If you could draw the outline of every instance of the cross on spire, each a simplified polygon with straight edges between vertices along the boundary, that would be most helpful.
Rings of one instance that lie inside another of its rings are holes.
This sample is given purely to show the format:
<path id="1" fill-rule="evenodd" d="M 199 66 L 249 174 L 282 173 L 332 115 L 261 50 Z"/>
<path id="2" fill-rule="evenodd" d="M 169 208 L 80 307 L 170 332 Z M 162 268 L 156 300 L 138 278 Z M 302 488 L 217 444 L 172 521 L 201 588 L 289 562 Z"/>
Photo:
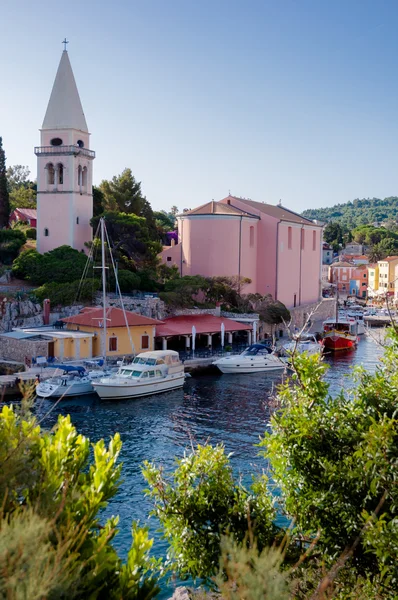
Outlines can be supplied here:
<path id="1" fill-rule="evenodd" d="M 69 42 L 68 40 L 67 42 L 66 36 L 62 43 L 64 44 L 64 51 L 68 50 L 67 49 L 66 47 Z"/>

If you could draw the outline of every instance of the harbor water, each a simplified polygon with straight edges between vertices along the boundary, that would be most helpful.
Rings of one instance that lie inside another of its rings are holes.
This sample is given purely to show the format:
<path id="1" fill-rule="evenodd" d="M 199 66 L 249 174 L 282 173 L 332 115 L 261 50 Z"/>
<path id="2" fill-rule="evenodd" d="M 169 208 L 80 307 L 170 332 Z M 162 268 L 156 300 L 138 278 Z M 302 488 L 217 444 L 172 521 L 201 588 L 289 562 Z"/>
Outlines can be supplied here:
<path id="1" fill-rule="evenodd" d="M 70 414 L 73 422 L 80 432 L 95 441 L 101 438 L 107 439 L 116 432 L 120 433 L 123 443 L 121 458 L 123 463 L 122 482 L 119 493 L 109 503 L 104 516 L 120 514 L 119 531 L 114 543 L 122 555 L 126 554 L 131 541 L 131 522 L 138 519 L 146 523 L 151 506 L 143 492 L 145 485 L 140 468 L 145 459 L 159 463 L 169 469 L 173 467 L 175 457 L 190 449 L 191 444 L 210 442 L 214 444 L 223 442 L 228 453 L 233 453 L 232 462 L 234 469 L 248 480 L 250 472 L 261 471 L 265 463 L 258 455 L 257 445 L 269 422 L 270 408 L 276 387 L 281 380 L 281 374 L 257 373 L 244 375 L 207 375 L 187 379 L 183 389 L 164 394 L 135 400 L 104 402 L 95 397 L 61 402 L 55 407 L 43 424 L 50 428 L 55 422 L 59 413 Z M 353 366 L 360 365 L 373 372 L 382 353 L 382 348 L 370 337 L 361 336 L 357 350 L 346 354 L 326 356 L 325 360 L 329 365 L 327 376 L 332 394 L 338 393 L 343 385 L 346 389 L 350 384 L 350 372 Z M 156 523 L 153 518 L 150 522 L 151 534 L 155 537 L 154 554 L 159 555 L 165 554 L 166 546 L 156 529 Z M 40 410 L 48 411 L 52 404 L 45 400 Z M 169 597 L 171 593 L 164 590 L 163 597 Z"/>

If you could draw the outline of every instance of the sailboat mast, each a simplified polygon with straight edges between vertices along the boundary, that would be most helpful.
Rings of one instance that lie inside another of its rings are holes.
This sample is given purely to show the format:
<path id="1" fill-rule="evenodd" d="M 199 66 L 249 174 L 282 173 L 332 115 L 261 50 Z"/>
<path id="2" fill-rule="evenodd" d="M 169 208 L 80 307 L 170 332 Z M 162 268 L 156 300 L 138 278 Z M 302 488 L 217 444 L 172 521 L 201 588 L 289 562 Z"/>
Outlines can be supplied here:
<path id="1" fill-rule="evenodd" d="M 106 363 L 106 345 L 107 333 L 106 310 L 106 274 L 105 251 L 105 227 L 104 218 L 100 218 L 101 226 L 101 246 L 102 268 L 102 281 L 103 303 L 103 330 L 102 345 L 104 360 Z"/>

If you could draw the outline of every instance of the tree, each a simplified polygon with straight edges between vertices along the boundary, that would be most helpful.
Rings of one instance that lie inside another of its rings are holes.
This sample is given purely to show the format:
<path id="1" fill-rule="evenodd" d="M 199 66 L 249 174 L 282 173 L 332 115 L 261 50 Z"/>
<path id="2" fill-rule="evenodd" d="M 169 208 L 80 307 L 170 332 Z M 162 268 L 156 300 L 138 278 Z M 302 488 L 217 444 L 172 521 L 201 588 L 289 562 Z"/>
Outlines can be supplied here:
<path id="1" fill-rule="evenodd" d="M 4 229 L 0 231 L 0 262 L 6 264 L 11 264 L 13 260 L 17 257 L 19 252 L 21 248 L 26 242 L 26 237 L 23 231 L 20 230 Z"/>
<path id="2" fill-rule="evenodd" d="M 153 267 L 157 265 L 158 259 L 157 257 L 162 248 L 158 241 L 154 241 L 149 232 L 147 219 L 132 213 L 113 212 L 106 212 L 101 216 L 105 217 L 107 230 L 112 244 L 112 249 L 115 255 L 123 264 L 127 268 L 134 271 L 144 268 Z M 100 217 L 94 217 L 91 222 L 92 226 L 96 231 Z"/>
<path id="3" fill-rule="evenodd" d="M 7 227 L 9 222 L 10 210 L 9 196 L 7 179 L 6 166 L 6 159 L 5 154 L 2 143 L 2 137 L 0 137 L 0 228 Z"/>
<path id="4" fill-rule="evenodd" d="M 12 165 L 7 170 L 7 177 L 9 193 L 10 207 L 10 212 L 16 208 L 36 208 L 37 186 L 35 182 L 29 180 L 30 172 L 28 166 L 18 165 Z"/>
<path id="5" fill-rule="evenodd" d="M 223 446 L 198 445 L 196 449 L 176 461 L 177 467 L 171 477 L 166 477 L 162 469 L 146 461 L 143 468 L 143 475 L 150 487 L 147 493 L 154 502 L 153 514 L 159 519 L 163 530 L 163 534 L 169 545 L 168 553 L 174 567 L 181 577 L 191 576 L 197 578 L 208 579 L 217 573 L 219 564 L 221 536 L 228 532 L 238 544 L 244 541 L 250 525 L 260 550 L 274 542 L 278 529 L 273 523 L 274 515 L 271 498 L 267 493 L 267 480 L 265 476 L 254 477 L 251 487 L 246 489 L 239 480 L 234 479 L 230 462 Z"/>
<path id="6" fill-rule="evenodd" d="M 126 168 L 119 176 L 114 176 L 111 181 L 105 180 L 101 182 L 99 188 L 103 195 L 103 206 L 105 212 L 120 212 L 126 214 L 134 214 L 145 218 L 147 222 L 148 233 L 153 241 L 158 239 L 155 221 L 150 204 L 142 193 L 141 186 L 141 182 L 137 182 L 130 169 Z"/>
<path id="7" fill-rule="evenodd" d="M 21 411 L 5 404 L 0 413 L 0 500 L 2 508 L 0 516 L 0 598 L 37 598 L 82 600 L 88 598 L 118 600 L 122 598 L 133 600 L 151 600 L 159 591 L 154 571 L 158 563 L 148 558 L 152 543 L 146 529 L 133 525 L 133 541 L 124 564 L 111 544 L 117 533 L 118 517 L 112 517 L 104 521 L 100 514 L 118 490 L 121 468 L 118 460 L 122 444 L 118 433 L 106 445 L 103 439 L 90 446 L 90 440 L 78 434 L 69 417 L 59 416 L 57 424 L 52 431 L 42 431 L 39 422 L 28 410 L 30 404 L 25 396 Z"/>
<path id="8" fill-rule="evenodd" d="M 61 246 L 41 255 L 35 250 L 29 249 L 22 252 L 14 262 L 12 269 L 15 276 L 24 279 L 28 279 L 33 283 L 39 285 L 53 282 L 56 283 L 69 283 L 80 280 L 83 274 L 87 261 L 87 257 L 82 253 L 68 246 Z"/>
<path id="9" fill-rule="evenodd" d="M 289 323 L 291 319 L 290 311 L 289 311 L 284 304 L 279 301 L 274 301 L 271 295 L 268 295 L 261 301 L 257 308 L 261 321 L 271 326 L 280 324 L 284 322 Z"/>
<path id="10" fill-rule="evenodd" d="M 378 595 L 370 597 L 396 597 L 398 587 L 396 558 L 398 545 L 398 530 L 396 518 L 398 507 L 398 492 L 396 481 L 398 462 L 398 436 L 396 414 L 398 335 L 393 330 L 380 367 L 373 376 L 360 367 L 354 375 L 356 384 L 348 393 L 343 390 L 337 397 L 331 397 L 328 392 L 329 386 L 322 380 L 327 366 L 315 356 L 296 355 L 294 362 L 295 373 L 292 381 L 282 385 L 279 391 L 280 409 L 272 416 L 270 431 L 261 442 L 264 457 L 270 462 L 272 476 L 281 493 L 279 500 L 282 509 L 289 518 L 294 520 L 296 531 L 317 540 L 315 553 L 323 564 L 323 568 L 330 569 L 341 556 L 345 556 L 339 576 L 340 581 L 356 572 L 356 578 L 367 577 L 379 585 Z"/>
<path id="11" fill-rule="evenodd" d="M 104 195 L 100 188 L 93 186 L 93 217 L 96 217 L 102 215 L 104 211 Z"/>
<path id="12" fill-rule="evenodd" d="M 177 206 L 173 205 L 170 210 L 170 214 L 175 218 L 179 212 L 179 210 Z"/>

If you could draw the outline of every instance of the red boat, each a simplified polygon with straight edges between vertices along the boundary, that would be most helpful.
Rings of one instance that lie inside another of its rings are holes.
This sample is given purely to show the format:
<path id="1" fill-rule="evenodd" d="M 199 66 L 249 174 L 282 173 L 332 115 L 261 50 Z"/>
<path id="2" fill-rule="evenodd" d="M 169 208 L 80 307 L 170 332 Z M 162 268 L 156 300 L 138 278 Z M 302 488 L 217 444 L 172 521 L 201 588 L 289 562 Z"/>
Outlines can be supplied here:
<path id="1" fill-rule="evenodd" d="M 323 322 L 323 328 L 324 334 L 323 343 L 324 347 L 330 350 L 335 351 L 354 349 L 356 347 L 358 339 L 358 331 L 357 333 L 358 326 L 355 319 L 347 318 L 339 318 L 337 319 L 329 319 Z"/>

